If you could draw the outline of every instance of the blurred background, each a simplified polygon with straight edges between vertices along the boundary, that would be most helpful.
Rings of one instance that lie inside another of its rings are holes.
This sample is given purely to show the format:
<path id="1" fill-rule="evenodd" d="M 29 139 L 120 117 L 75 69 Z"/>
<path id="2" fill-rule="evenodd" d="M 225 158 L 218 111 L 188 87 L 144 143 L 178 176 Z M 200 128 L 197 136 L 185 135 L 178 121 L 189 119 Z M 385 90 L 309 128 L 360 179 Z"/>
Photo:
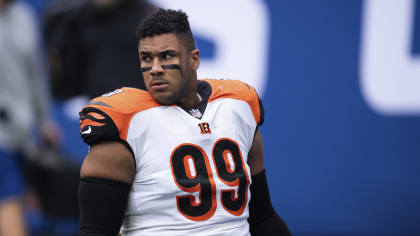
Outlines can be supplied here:
<path id="1" fill-rule="evenodd" d="M 135 28 L 139 21 L 157 7 L 183 9 L 189 16 L 202 58 L 199 77 L 239 79 L 256 87 L 265 104 L 266 120 L 261 129 L 265 143 L 266 167 L 273 205 L 295 236 L 403 235 L 420 235 L 420 0 L 354 0 L 350 1 L 328 0 L 217 0 L 207 1 L 163 0 L 18 0 L 10 4 L 26 4 L 21 14 L 27 14 L 36 30 L 32 42 L 25 43 L 39 45 L 36 61 L 42 61 L 40 68 L 44 68 L 43 82 L 46 88 L 39 93 L 50 93 L 43 105 L 51 108 L 46 113 L 48 125 L 38 124 L 35 129 L 33 141 L 27 141 L 23 150 L 12 151 L 20 154 L 17 170 L 22 172 L 21 190 L 14 191 L 23 195 L 25 219 L 30 235 L 77 235 L 77 201 L 76 197 L 78 169 L 89 148 L 80 140 L 78 114 L 81 107 L 91 98 L 124 86 L 144 88 L 138 66 Z M 0 9 L 0 50 L 6 48 L 1 36 L 9 33 L 3 30 L 9 24 L 7 11 Z M 0 69 L 0 85 L 6 86 L 4 75 Z M 28 38 L 29 31 L 23 31 L 18 38 Z M 0 58 L 5 59 L 5 51 L 0 51 Z"/>

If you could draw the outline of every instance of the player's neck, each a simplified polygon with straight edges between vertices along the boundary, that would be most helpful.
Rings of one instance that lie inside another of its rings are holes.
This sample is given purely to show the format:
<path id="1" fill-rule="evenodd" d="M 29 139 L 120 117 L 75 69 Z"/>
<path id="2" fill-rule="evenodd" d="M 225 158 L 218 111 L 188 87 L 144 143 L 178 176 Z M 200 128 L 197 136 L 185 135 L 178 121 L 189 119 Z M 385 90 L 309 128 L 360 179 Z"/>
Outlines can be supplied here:
<path id="1" fill-rule="evenodd" d="M 196 107 L 200 102 L 201 101 L 199 95 L 198 96 L 196 89 L 194 92 L 189 94 L 186 96 L 181 100 L 179 105 L 183 108 L 186 109 L 192 109 Z"/>
<path id="2" fill-rule="evenodd" d="M 184 109 L 188 110 L 194 108 L 199 104 L 201 100 L 199 96 L 199 95 L 196 94 L 198 93 L 197 84 L 198 82 L 196 73 L 194 73 L 189 81 L 188 85 L 184 92 L 184 94 L 177 104 Z"/>

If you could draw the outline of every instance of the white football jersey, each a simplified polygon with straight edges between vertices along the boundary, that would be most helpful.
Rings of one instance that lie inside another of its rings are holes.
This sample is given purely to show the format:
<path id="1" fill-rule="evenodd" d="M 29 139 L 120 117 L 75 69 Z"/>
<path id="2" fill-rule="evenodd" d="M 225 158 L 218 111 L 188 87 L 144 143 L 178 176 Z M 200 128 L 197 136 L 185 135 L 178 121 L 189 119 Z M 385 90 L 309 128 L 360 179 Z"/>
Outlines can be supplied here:
<path id="1" fill-rule="evenodd" d="M 227 80 L 203 80 L 199 83 L 208 83 L 211 89 L 207 104 L 200 120 L 178 106 L 167 106 L 156 103 L 148 92 L 130 88 L 123 88 L 95 99 L 81 111 L 81 116 L 89 118 L 81 119 L 81 132 L 89 131 L 88 135 L 81 135 L 89 145 L 104 139 L 113 139 L 125 143 L 135 157 L 136 174 L 129 196 L 128 205 L 121 231 L 121 235 L 229 235 L 242 236 L 249 235 L 248 214 L 248 203 L 251 198 L 249 188 L 251 181 L 250 169 L 247 164 L 248 153 L 252 144 L 256 128 L 261 119 L 262 114 L 257 94 L 253 88 L 239 81 Z"/>

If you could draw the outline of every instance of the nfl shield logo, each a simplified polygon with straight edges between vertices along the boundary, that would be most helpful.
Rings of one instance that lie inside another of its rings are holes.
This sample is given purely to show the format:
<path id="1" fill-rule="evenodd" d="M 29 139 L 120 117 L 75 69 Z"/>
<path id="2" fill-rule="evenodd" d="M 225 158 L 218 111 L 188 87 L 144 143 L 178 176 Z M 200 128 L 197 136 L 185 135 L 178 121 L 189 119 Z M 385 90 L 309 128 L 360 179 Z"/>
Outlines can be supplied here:
<path id="1" fill-rule="evenodd" d="M 192 109 L 189 111 L 192 116 L 198 119 L 200 119 L 202 117 L 202 113 L 197 109 Z"/>

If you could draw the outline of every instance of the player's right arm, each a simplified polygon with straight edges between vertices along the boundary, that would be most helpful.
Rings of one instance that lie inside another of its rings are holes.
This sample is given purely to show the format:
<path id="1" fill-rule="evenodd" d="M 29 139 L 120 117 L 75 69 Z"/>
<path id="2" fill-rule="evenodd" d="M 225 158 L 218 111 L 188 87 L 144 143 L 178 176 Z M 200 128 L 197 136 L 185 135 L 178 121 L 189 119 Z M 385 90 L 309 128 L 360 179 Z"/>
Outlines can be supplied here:
<path id="1" fill-rule="evenodd" d="M 131 153 L 122 143 L 115 142 L 105 142 L 96 144 L 92 146 L 82 165 L 80 182 L 79 187 L 80 228 L 80 236 L 93 236 L 97 235 L 106 236 L 110 235 L 114 236 L 118 234 L 120 228 L 124 217 L 130 187 L 134 177 L 135 169 L 134 160 Z"/>
<path id="2" fill-rule="evenodd" d="M 86 143 L 90 145 L 90 149 L 82 165 L 80 174 L 79 195 L 80 223 L 80 235 L 83 236 L 116 236 L 120 230 L 128 200 L 128 196 L 135 173 L 135 161 L 128 145 L 120 135 L 122 130 L 120 125 L 117 124 L 122 115 L 112 107 L 114 106 L 100 102 L 101 106 L 95 105 L 88 105 L 80 112 L 81 131 L 82 137 Z"/>

